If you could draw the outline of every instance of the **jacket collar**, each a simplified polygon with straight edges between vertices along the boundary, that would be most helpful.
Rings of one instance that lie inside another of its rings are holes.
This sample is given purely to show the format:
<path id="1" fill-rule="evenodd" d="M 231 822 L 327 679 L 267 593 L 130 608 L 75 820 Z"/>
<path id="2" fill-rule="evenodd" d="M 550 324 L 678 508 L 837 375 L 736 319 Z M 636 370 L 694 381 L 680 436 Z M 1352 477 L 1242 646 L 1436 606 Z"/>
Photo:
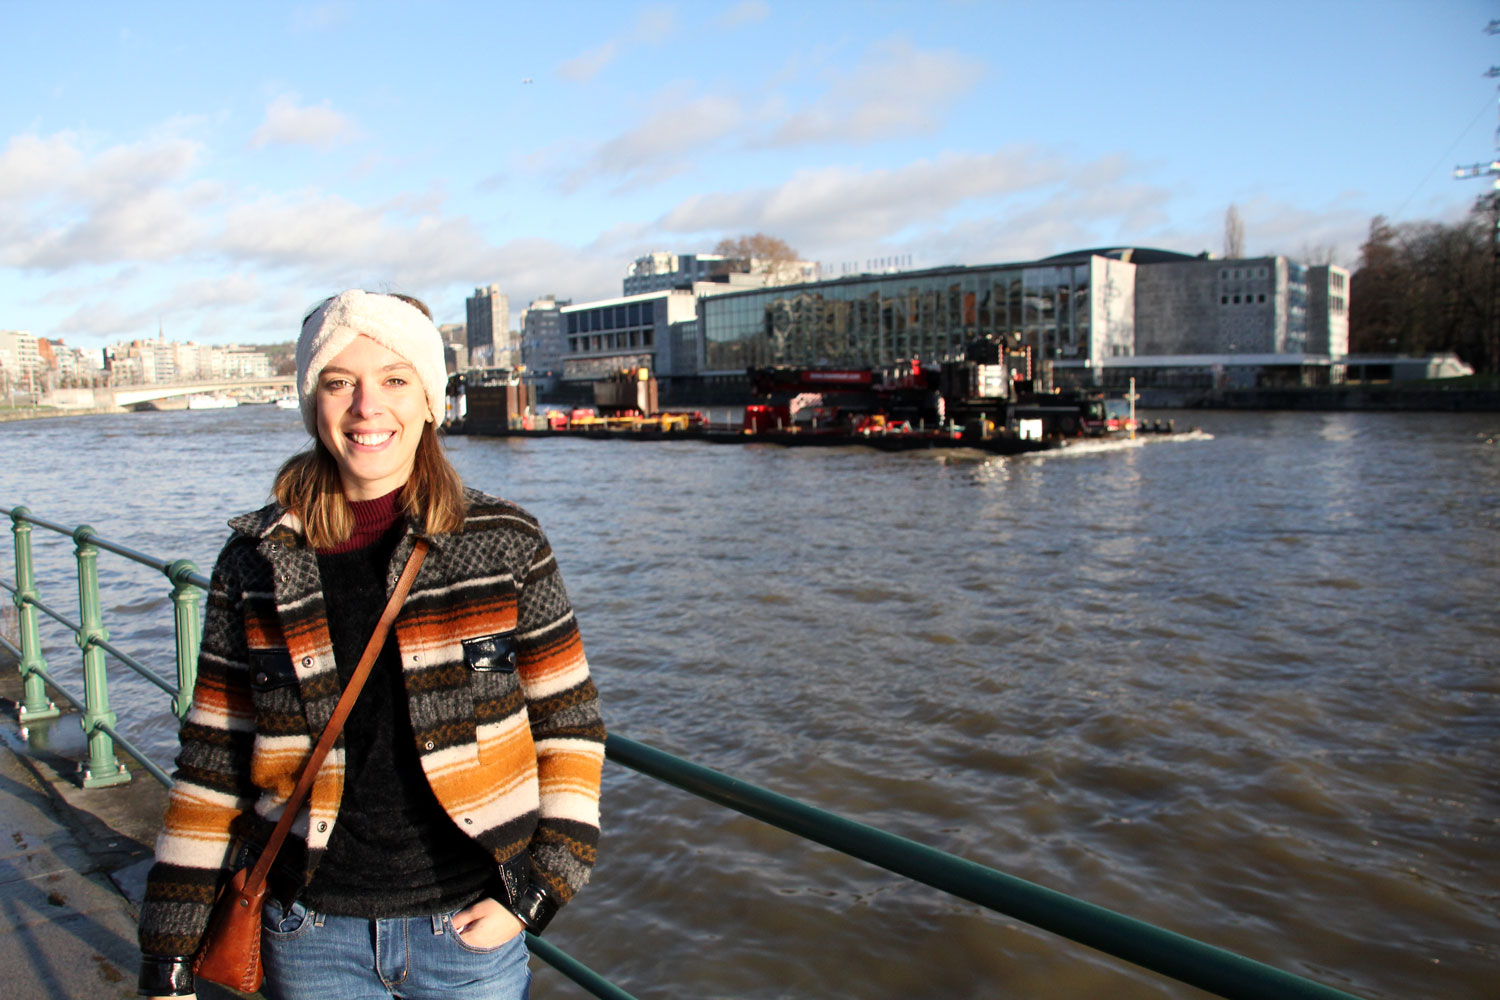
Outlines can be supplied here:
<path id="1" fill-rule="evenodd" d="M 304 547 L 306 543 L 303 533 L 303 522 L 295 513 L 274 502 L 260 509 L 231 518 L 227 525 L 237 533 L 262 542 L 273 541 L 290 548 Z M 441 548 L 447 537 L 442 535 L 430 535 L 422 531 L 408 516 L 406 537 L 425 537 L 434 548 Z"/>

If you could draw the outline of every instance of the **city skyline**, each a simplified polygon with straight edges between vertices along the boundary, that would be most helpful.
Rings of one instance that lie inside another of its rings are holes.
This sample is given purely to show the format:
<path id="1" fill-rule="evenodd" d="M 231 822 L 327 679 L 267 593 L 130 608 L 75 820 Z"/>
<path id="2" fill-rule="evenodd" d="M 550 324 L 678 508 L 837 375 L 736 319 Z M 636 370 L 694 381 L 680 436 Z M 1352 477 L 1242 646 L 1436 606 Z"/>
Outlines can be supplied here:
<path id="1" fill-rule="evenodd" d="M 1485 35 L 1493 4 L 1186 4 L 791 4 L 747 0 L 698 6 L 574 4 L 563 20 L 533 7 L 498 14 L 479 4 L 276 4 L 218 11 L 180 5 L 74 13 L 26 5 L 8 12 L 15 54 L 0 150 L 0 325 L 88 349 L 131 338 L 250 344 L 293 340 L 302 311 L 344 286 L 407 291 L 427 299 L 439 323 L 462 322 L 472 289 L 495 282 L 519 311 L 546 293 L 577 302 L 617 295 L 628 263 L 650 251 L 709 252 L 720 237 L 766 231 L 827 266 L 908 255 L 914 268 L 1027 260 L 1081 247 L 1131 244 L 1219 254 L 1229 204 L 1244 218 L 1246 255 L 1322 253 L 1351 268 L 1372 215 L 1402 222 L 1459 218 L 1488 185 L 1451 179 L 1452 167 L 1495 158 L 1496 86 L 1483 73 L 1500 59 L 1500 38 Z"/>

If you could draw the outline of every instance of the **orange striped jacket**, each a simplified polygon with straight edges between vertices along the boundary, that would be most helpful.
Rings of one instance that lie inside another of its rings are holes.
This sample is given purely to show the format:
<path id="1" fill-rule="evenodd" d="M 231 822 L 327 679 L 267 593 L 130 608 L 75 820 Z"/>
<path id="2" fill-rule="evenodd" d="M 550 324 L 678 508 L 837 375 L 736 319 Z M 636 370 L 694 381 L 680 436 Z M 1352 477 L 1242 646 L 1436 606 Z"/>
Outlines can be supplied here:
<path id="1" fill-rule="evenodd" d="M 549 545 L 536 520 L 516 505 L 468 489 L 466 521 L 457 533 L 428 536 L 431 548 L 394 626 L 421 763 L 435 796 L 454 821 L 492 854 L 499 866 L 528 855 L 531 878 L 565 904 L 587 880 L 596 857 L 604 729 L 576 623 Z M 304 543 L 296 517 L 274 505 L 229 521 L 235 532 L 219 556 L 209 592 L 193 705 L 183 724 L 175 777 L 140 918 L 140 946 L 147 955 L 187 955 L 195 951 L 238 840 L 264 844 L 341 692 L 314 551 Z M 342 735 L 325 761 L 291 836 L 305 843 L 305 879 L 317 868 L 337 819 L 344 778 Z M 386 590 L 391 590 L 418 534 L 410 525 L 391 561 Z"/>

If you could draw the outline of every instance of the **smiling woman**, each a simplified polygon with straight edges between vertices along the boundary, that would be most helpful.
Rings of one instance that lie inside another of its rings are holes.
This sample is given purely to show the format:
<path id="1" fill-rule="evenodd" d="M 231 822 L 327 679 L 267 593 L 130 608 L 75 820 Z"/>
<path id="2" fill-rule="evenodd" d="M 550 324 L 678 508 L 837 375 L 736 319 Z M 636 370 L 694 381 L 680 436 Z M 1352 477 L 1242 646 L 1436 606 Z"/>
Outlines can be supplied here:
<path id="1" fill-rule="evenodd" d="M 366 502 L 384 495 L 408 480 L 423 431 L 434 419 L 413 366 L 398 354 L 366 336 L 358 336 L 323 369 L 315 388 L 318 438 L 336 460 L 347 499 Z"/>
<path id="2" fill-rule="evenodd" d="M 344 542 L 353 523 L 349 501 L 374 500 L 404 485 L 401 502 L 407 514 L 422 513 L 425 526 L 430 531 L 451 531 L 462 522 L 463 499 L 461 481 L 444 457 L 435 430 L 434 415 L 442 410 L 446 371 L 440 337 L 433 337 L 431 314 L 422 302 L 411 297 L 348 291 L 325 301 L 305 319 L 297 350 L 299 400 L 305 426 L 314 439 L 313 448 L 289 459 L 276 477 L 275 496 L 288 509 L 302 512 L 309 543 L 322 548 Z"/>
<path id="3" fill-rule="evenodd" d="M 150 996 L 191 996 L 195 986 L 191 957 L 200 948 L 216 896 L 238 858 L 265 853 L 270 889 L 259 931 L 267 998 L 305 1000 L 381 993 L 393 981 L 412 999 L 462 994 L 475 1000 L 525 1000 L 529 982 L 524 930 L 537 934 L 588 879 L 595 859 L 604 732 L 578 630 L 547 539 L 534 519 L 514 504 L 464 488 L 432 429 L 446 383 L 442 341 L 427 309 L 416 299 L 349 290 L 324 302 L 304 321 L 297 352 L 300 405 L 313 446 L 285 462 L 274 481 L 275 504 L 237 518 L 213 573 L 192 708 L 180 732 L 182 750 L 141 914 L 142 992 Z M 404 566 L 416 575 L 389 622 L 387 585 Z M 291 793 L 309 770 L 315 776 L 305 802 Z M 319 767 L 312 746 L 341 740 Z M 390 939 L 406 942 L 399 956 L 374 946 Z M 341 730 L 331 721 L 352 704 Z"/>

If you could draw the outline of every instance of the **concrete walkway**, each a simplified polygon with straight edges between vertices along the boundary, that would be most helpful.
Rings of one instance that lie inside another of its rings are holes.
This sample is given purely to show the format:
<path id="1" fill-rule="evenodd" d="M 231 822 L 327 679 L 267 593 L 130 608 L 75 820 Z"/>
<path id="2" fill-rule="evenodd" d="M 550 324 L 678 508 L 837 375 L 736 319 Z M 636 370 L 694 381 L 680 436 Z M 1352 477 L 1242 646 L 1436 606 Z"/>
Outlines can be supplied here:
<path id="1" fill-rule="evenodd" d="M 80 789 L 76 779 L 76 762 L 87 757 L 76 713 L 34 727 L 27 741 L 20 738 L 13 720 L 17 691 L 13 670 L 0 672 L 0 836 L 0 995 L 6 1000 L 106 1000 L 136 997 L 139 953 L 136 941 L 136 918 L 166 791 L 148 774 L 138 771 L 129 784 L 103 789 Z M 239 995 L 208 985 L 199 991 L 201 1000 L 232 1000 Z"/>
<path id="2" fill-rule="evenodd" d="M 59 816 L 49 790 L 34 768 L 8 744 L 0 753 L 0 960 L 6 996 L 12 1000 L 54 1000 L 58 998 L 134 997 L 139 954 L 135 942 L 135 916 L 130 901 L 106 875 Z"/>

